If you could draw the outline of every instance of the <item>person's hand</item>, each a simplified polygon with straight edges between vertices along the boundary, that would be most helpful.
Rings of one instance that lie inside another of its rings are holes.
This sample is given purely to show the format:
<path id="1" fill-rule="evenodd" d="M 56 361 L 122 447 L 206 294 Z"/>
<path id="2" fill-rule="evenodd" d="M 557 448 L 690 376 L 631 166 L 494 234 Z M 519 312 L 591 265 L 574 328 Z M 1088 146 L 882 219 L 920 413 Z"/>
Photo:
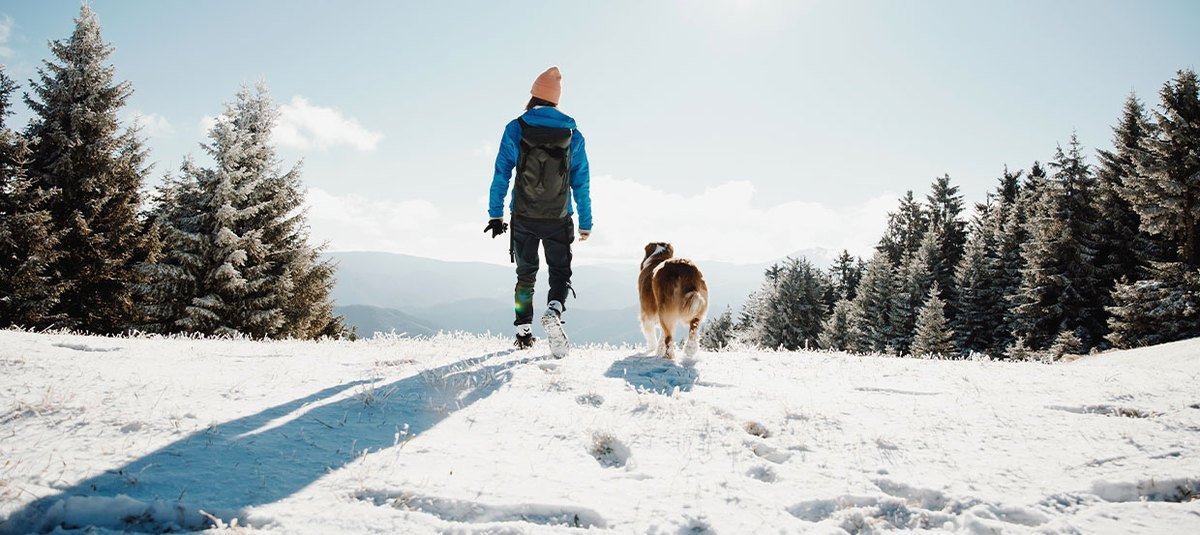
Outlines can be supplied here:
<path id="1" fill-rule="evenodd" d="M 579 240 L 582 241 L 587 241 L 592 231 L 588 230 L 579 230 Z"/>
<path id="2" fill-rule="evenodd" d="M 502 218 L 492 218 L 488 223 L 484 230 L 484 233 L 491 232 L 493 239 L 503 233 L 508 229 L 508 224 L 504 222 Z"/>

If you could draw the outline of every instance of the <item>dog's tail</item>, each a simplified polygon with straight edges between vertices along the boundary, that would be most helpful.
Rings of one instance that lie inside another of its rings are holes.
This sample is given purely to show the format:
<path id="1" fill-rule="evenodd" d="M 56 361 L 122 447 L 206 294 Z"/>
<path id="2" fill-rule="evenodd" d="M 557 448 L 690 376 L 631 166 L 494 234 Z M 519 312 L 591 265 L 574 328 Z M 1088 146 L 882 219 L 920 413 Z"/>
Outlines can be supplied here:
<path id="1" fill-rule="evenodd" d="M 685 309 L 689 311 L 690 317 L 695 318 L 699 316 L 705 309 L 707 303 L 703 294 L 697 291 L 688 292 L 684 297 L 684 301 Z"/>

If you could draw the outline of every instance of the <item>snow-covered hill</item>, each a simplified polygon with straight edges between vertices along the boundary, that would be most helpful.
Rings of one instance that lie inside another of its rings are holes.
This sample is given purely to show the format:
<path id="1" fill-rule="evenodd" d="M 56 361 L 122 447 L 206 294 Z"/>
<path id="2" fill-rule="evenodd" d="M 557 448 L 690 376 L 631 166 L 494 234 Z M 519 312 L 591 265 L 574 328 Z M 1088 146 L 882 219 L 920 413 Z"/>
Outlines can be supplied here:
<path id="1" fill-rule="evenodd" d="M 544 347 L 513 353 L 505 339 L 469 336 L 314 343 L 103 338 L 1 331 L 0 341 L 0 517 L 0 532 L 101 529 L 159 531 L 237 525 L 278 533 L 554 533 L 588 529 L 624 533 L 856 532 L 907 528 L 969 532 L 1200 532 L 1200 340 L 1091 357 L 1060 365 L 931 361 L 816 353 L 719 353 L 686 365 L 641 356 L 632 348 L 576 348 L 568 359 L 553 361 Z"/>

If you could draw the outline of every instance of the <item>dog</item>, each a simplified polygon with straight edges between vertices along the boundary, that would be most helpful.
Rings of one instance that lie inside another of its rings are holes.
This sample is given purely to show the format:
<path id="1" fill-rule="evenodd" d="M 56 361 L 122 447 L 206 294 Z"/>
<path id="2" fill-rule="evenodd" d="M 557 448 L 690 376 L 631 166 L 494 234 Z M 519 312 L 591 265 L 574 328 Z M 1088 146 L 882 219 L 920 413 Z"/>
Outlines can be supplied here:
<path id="1" fill-rule="evenodd" d="M 647 351 L 653 350 L 657 356 L 673 359 L 675 354 L 672 332 L 677 321 L 688 324 L 689 332 L 684 348 L 685 357 L 693 357 L 699 349 L 699 329 L 707 313 L 708 305 L 708 289 L 702 273 L 690 260 L 674 257 L 673 245 L 665 242 L 654 242 L 646 245 L 638 281 L 641 326 L 647 342 Z M 656 328 L 661 329 L 661 336 L 656 343 L 655 336 Z"/>

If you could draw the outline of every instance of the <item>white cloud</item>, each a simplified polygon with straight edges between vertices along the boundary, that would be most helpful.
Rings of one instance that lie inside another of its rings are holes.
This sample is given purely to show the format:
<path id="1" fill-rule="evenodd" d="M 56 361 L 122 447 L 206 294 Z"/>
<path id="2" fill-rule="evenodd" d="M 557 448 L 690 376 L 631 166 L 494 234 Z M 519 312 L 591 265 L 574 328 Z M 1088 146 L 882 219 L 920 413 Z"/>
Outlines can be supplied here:
<path id="1" fill-rule="evenodd" d="M 216 117 L 206 115 L 201 117 L 198 125 L 202 135 L 207 136 L 212 127 L 216 125 L 217 119 Z"/>
<path id="2" fill-rule="evenodd" d="M 135 124 L 139 126 L 143 135 L 153 138 L 170 136 L 175 133 L 175 129 L 165 117 L 156 113 L 147 113 L 137 110 L 133 110 L 126 115 L 126 121 L 131 124 Z"/>
<path id="3" fill-rule="evenodd" d="M 5 15 L 0 21 L 0 58 L 12 58 L 15 54 L 13 50 L 8 45 L 12 37 L 14 21 L 10 16 Z"/>
<path id="4" fill-rule="evenodd" d="M 339 145 L 344 145 L 363 152 L 374 150 L 383 136 L 378 132 L 372 132 L 361 126 L 356 119 L 345 117 L 338 109 L 311 105 L 304 97 L 294 96 L 291 101 L 280 106 L 280 119 L 273 133 L 274 141 L 280 146 L 304 150 L 316 148 L 323 149 Z"/>
<path id="5" fill-rule="evenodd" d="M 587 242 L 574 245 L 577 263 L 637 262 L 647 241 L 672 241 L 680 255 L 700 260 L 751 263 L 770 261 L 806 249 L 848 250 L 853 254 L 869 256 L 886 225 L 886 213 L 895 207 L 896 195 L 887 193 L 839 209 L 801 200 L 767 204 L 758 199 L 751 182 L 730 181 L 696 194 L 687 195 L 668 192 L 635 181 L 594 176 L 591 189 L 595 216 L 594 236 Z M 508 235 L 492 240 L 483 235 L 486 199 L 480 198 L 451 209 L 442 209 L 427 200 L 379 201 L 353 195 L 339 195 L 315 188 L 308 191 L 309 220 L 315 239 L 329 241 L 332 250 L 371 250 L 395 252 L 449 260 L 471 260 L 496 263 L 507 262 Z"/>
<path id="6" fill-rule="evenodd" d="M 848 250 L 854 254 L 868 256 L 885 227 L 887 211 L 894 207 L 896 196 L 890 193 L 865 200 L 847 207 L 835 208 L 811 201 L 796 200 L 772 204 L 757 202 L 754 185 L 746 181 L 727 182 L 693 195 L 676 194 L 629 180 L 600 177 L 593 179 L 591 191 L 596 221 L 593 238 L 586 245 L 590 255 L 616 260 L 639 259 L 645 242 L 672 241 L 680 255 L 698 259 L 745 263 L 770 261 L 804 249 Z"/>
<path id="7" fill-rule="evenodd" d="M 433 236 L 441 219 L 441 212 L 431 202 L 423 200 L 392 201 L 370 199 L 356 195 L 336 195 L 319 188 L 311 188 L 307 190 L 308 220 L 314 240 L 318 242 L 328 242 L 334 250 L 369 250 L 414 253 L 414 245 L 426 235 Z"/>

